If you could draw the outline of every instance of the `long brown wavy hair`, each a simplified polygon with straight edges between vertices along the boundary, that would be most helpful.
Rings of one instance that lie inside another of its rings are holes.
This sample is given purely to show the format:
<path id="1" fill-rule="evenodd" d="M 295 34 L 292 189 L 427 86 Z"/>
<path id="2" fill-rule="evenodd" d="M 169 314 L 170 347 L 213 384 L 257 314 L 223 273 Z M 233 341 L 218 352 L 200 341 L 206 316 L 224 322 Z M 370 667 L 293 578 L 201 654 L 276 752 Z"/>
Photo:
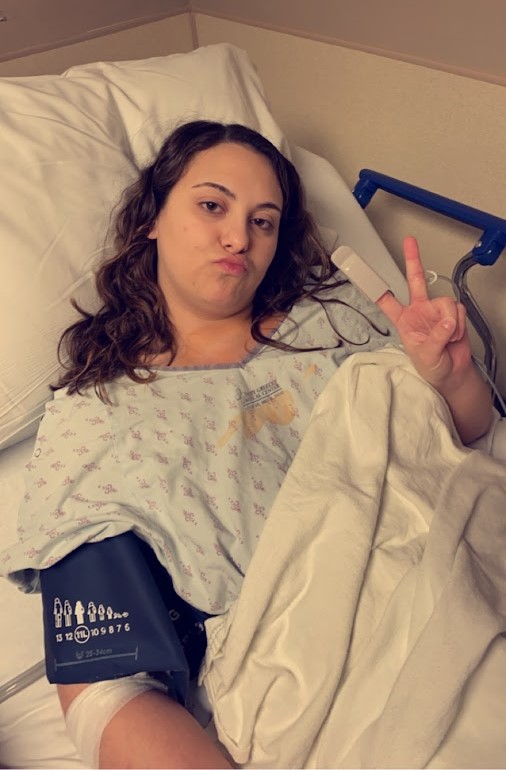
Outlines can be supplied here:
<path id="1" fill-rule="evenodd" d="M 136 382 L 153 380 L 157 373 L 145 362 L 167 352 L 170 363 L 177 350 L 175 330 L 170 318 L 170 310 L 157 282 L 157 255 L 156 240 L 147 238 L 170 193 L 196 154 L 224 142 L 238 143 L 250 147 L 268 159 L 276 175 L 282 192 L 283 202 L 277 247 L 272 263 L 257 290 L 253 303 L 251 333 L 256 342 L 283 348 L 289 347 L 262 334 L 261 323 L 276 314 L 289 312 L 297 301 L 305 297 L 315 297 L 329 286 L 329 279 L 335 270 L 320 242 L 313 219 L 306 209 L 301 181 L 293 164 L 279 152 L 273 144 L 254 130 L 241 125 L 198 120 L 181 125 L 167 137 L 153 163 L 141 171 L 137 181 L 124 191 L 115 220 L 114 255 L 102 263 L 96 275 L 96 286 L 102 305 L 96 313 L 88 312 L 72 301 L 82 317 L 63 332 L 58 349 L 58 357 L 65 370 L 53 390 L 66 386 L 71 394 L 92 385 L 103 400 L 108 400 L 105 384 L 124 374 Z M 330 282 L 333 287 L 344 281 Z"/>

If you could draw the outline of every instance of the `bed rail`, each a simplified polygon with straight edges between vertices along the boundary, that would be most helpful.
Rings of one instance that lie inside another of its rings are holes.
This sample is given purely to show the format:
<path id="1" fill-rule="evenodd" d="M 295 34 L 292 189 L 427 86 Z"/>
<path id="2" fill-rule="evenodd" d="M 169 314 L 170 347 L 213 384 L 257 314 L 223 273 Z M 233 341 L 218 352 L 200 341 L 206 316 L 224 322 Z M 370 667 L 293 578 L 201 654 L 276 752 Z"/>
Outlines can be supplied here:
<path id="1" fill-rule="evenodd" d="M 359 174 L 359 181 L 352 192 L 362 208 L 366 207 L 375 193 L 379 189 L 478 229 L 482 230 L 482 236 L 475 244 L 471 251 L 476 263 L 483 265 L 491 265 L 495 263 L 506 246 L 506 220 L 453 200 L 380 173 L 364 168 Z"/>
<path id="2" fill-rule="evenodd" d="M 489 376 L 494 381 L 496 376 L 497 364 L 496 347 L 491 329 L 476 302 L 467 284 L 467 271 L 474 265 L 490 266 L 495 263 L 506 246 L 506 220 L 424 189 L 369 169 L 362 169 L 359 174 L 359 180 L 352 192 L 362 208 L 366 208 L 376 191 L 381 190 L 428 209 L 481 230 L 482 234 L 471 250 L 457 262 L 452 275 L 452 281 L 457 291 L 459 300 L 465 305 L 470 320 L 480 337 L 484 347 L 484 363 Z"/>

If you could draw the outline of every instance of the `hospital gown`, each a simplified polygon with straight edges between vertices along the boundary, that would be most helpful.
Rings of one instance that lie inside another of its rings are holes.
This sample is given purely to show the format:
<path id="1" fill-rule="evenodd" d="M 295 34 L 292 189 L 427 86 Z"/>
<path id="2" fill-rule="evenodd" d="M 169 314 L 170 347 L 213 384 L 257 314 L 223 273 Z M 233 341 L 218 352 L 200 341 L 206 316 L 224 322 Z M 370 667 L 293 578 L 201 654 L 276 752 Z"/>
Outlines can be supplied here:
<path id="1" fill-rule="evenodd" d="M 269 511 L 304 434 L 315 401 L 342 360 L 353 352 L 379 348 L 396 339 L 385 317 L 348 283 L 332 291 L 342 303 L 324 305 L 307 299 L 297 305 L 274 333 L 274 338 L 305 349 L 288 351 L 260 345 L 240 363 L 192 368 L 159 367 L 154 383 L 137 383 L 124 376 L 107 386 L 111 404 L 104 404 L 91 387 L 81 395 L 60 390 L 46 407 L 26 476 L 26 493 L 19 519 L 19 543 L 0 554 L 0 570 L 28 591 L 39 590 L 38 574 L 87 541 L 94 542 L 132 530 L 149 543 L 171 575 L 177 593 L 191 605 L 211 614 L 224 613 L 238 596 L 242 580 Z M 386 336 L 373 328 L 361 314 L 367 315 Z M 336 348 L 340 336 L 348 340 Z M 319 345 L 325 350 L 310 350 Z"/>

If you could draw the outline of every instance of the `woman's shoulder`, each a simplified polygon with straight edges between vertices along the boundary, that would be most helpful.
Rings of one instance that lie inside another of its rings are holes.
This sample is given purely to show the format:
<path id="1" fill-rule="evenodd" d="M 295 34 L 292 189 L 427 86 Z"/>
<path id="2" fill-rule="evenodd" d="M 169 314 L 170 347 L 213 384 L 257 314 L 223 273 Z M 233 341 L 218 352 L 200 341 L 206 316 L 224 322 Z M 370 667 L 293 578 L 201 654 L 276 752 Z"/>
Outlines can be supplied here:
<path id="1" fill-rule="evenodd" d="M 45 410 L 40 423 L 38 434 L 47 435 L 83 435 L 97 426 L 104 426 L 110 423 L 111 413 L 110 406 L 101 400 L 93 387 L 89 387 L 81 392 L 71 392 L 66 388 L 61 388 L 55 391 L 52 399 L 46 403 Z"/>

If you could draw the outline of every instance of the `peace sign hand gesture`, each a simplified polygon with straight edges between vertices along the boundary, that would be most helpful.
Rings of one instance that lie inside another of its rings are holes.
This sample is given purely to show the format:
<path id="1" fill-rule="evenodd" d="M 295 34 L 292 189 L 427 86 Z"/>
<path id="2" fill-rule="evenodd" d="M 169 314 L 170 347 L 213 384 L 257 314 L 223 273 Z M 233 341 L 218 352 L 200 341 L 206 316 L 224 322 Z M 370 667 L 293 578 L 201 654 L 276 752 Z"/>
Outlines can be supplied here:
<path id="1" fill-rule="evenodd" d="M 466 312 L 464 306 L 451 297 L 447 296 L 430 299 L 428 295 L 425 273 L 420 257 L 416 238 L 409 236 L 403 242 L 406 270 L 406 275 L 409 291 L 409 304 L 404 306 L 389 292 L 384 294 L 376 303 L 395 326 L 405 350 L 419 374 L 430 384 L 443 394 L 460 387 L 468 376 L 471 363 L 471 348 L 466 325 Z"/>

